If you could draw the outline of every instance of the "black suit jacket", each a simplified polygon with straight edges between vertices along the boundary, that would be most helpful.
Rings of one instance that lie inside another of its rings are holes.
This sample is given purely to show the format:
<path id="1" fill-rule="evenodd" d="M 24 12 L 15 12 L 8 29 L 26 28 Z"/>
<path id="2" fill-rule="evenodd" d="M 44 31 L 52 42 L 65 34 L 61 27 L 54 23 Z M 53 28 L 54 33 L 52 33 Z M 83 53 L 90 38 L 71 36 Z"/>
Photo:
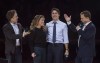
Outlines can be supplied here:
<path id="1" fill-rule="evenodd" d="M 79 46 L 78 50 L 77 55 L 81 57 L 91 57 L 95 56 L 95 39 L 96 29 L 93 23 L 92 22 L 88 24 L 84 30 L 84 32 L 81 28 L 79 31 L 76 30 L 76 27 L 72 24 L 69 25 L 69 26 L 72 30 L 76 32 L 77 31 L 79 33 L 77 34 L 81 35 L 80 41 L 79 42 Z"/>
<path id="2" fill-rule="evenodd" d="M 10 23 L 8 23 L 3 26 L 3 30 L 5 37 L 5 52 L 6 54 L 13 53 L 15 52 L 16 44 L 16 39 L 20 39 L 20 44 L 22 44 L 21 40 L 22 38 L 22 29 L 23 29 L 20 23 L 17 24 L 19 29 L 19 33 L 20 34 L 16 35 L 12 26 Z"/>

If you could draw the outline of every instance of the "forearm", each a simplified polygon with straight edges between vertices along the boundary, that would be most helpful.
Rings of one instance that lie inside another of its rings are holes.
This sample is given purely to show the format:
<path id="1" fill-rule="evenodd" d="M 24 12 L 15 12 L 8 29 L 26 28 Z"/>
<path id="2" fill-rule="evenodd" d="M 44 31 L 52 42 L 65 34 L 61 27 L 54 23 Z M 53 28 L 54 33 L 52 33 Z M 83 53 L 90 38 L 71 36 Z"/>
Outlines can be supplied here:
<path id="1" fill-rule="evenodd" d="M 65 43 L 64 45 L 66 50 L 70 49 L 68 47 L 68 43 Z"/>
<path id="2" fill-rule="evenodd" d="M 73 32 L 77 32 L 76 27 L 71 21 L 68 21 L 67 24 L 69 27 Z"/>

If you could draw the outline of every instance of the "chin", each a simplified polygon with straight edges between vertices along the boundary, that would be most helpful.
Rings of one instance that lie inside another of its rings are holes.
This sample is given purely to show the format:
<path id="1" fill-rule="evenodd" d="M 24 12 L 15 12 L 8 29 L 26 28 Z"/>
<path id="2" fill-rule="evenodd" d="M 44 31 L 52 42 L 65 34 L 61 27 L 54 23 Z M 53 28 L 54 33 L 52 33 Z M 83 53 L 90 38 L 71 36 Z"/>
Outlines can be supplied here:
<path id="1" fill-rule="evenodd" d="M 54 19 L 52 20 L 56 20 L 58 19 Z"/>
<path id="2" fill-rule="evenodd" d="M 44 26 L 44 24 L 41 25 Z"/>

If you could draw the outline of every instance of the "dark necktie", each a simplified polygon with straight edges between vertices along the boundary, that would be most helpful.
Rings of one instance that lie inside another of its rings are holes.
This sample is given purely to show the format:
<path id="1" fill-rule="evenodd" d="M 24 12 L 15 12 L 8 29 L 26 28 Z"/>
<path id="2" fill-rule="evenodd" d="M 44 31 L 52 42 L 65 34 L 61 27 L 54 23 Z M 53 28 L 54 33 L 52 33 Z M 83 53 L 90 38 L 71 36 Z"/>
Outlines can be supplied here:
<path id="1" fill-rule="evenodd" d="M 53 30 L 53 43 L 57 42 L 56 41 L 56 22 L 52 22 L 54 23 Z"/>

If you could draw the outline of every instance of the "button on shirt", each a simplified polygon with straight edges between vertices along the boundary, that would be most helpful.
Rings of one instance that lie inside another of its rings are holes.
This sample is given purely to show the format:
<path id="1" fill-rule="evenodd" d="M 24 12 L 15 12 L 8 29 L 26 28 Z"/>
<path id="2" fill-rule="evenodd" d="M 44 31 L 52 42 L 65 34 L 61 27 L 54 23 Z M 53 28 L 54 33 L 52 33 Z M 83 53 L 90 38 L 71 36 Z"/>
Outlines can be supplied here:
<path id="1" fill-rule="evenodd" d="M 59 20 L 57 21 L 56 22 L 56 42 L 54 43 L 65 43 L 63 44 L 68 43 L 69 43 L 68 36 L 68 30 L 67 25 Z M 47 42 L 52 43 L 53 43 L 52 39 L 53 41 L 52 36 L 53 38 L 53 31 L 54 21 L 50 21 L 50 22 L 46 24 L 48 32 L 47 35 Z"/>
<path id="2" fill-rule="evenodd" d="M 15 34 L 19 34 L 19 29 L 17 25 L 18 24 L 15 24 L 11 23 L 12 26 L 14 30 Z M 19 39 L 16 39 L 16 46 L 20 46 L 20 44 Z"/>

